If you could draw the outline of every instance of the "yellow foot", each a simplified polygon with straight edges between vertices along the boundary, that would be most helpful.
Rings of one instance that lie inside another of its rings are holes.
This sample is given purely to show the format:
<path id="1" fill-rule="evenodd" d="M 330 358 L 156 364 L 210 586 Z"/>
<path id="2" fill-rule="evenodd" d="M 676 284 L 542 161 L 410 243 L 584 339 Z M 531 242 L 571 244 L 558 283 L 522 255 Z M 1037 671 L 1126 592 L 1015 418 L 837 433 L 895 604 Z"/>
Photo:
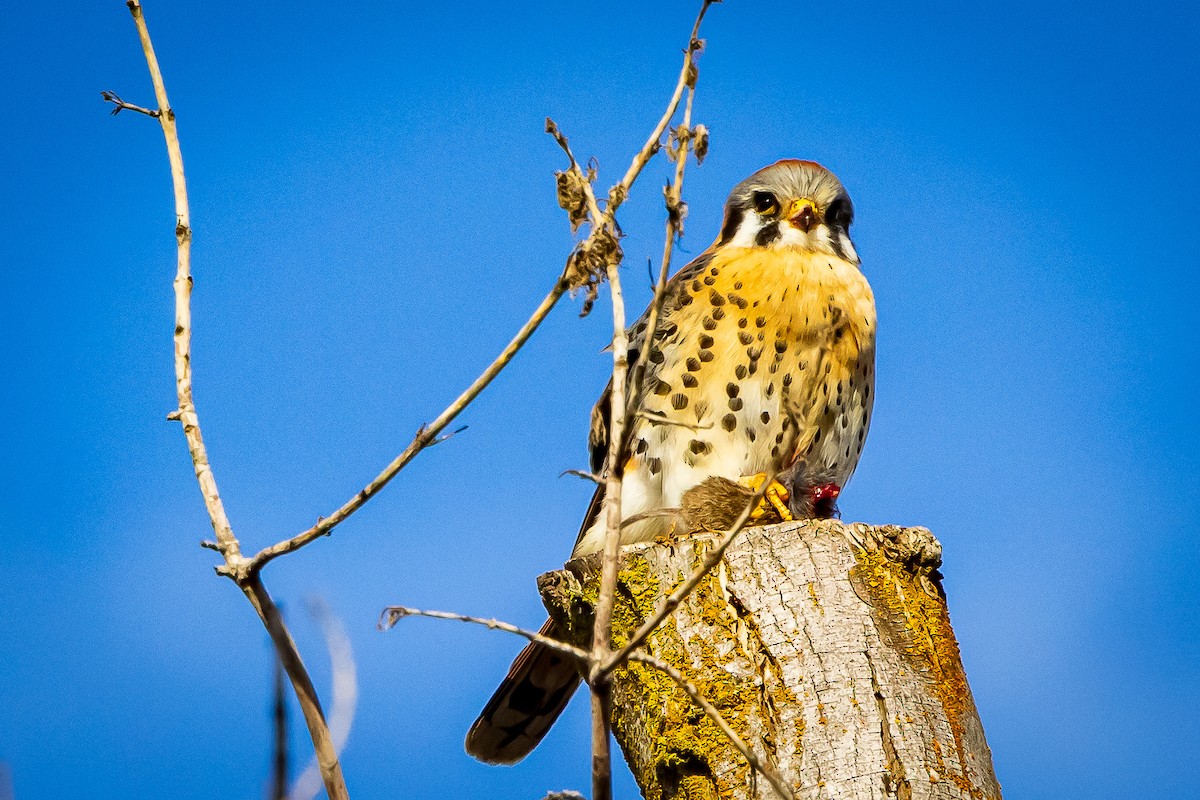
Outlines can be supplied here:
<path id="1" fill-rule="evenodd" d="M 773 480 L 766 490 L 755 509 L 751 512 L 750 519 L 756 521 L 768 515 L 773 508 L 782 521 L 792 521 L 793 517 L 788 506 L 790 495 L 787 489 L 777 481 Z M 767 478 L 765 473 L 759 473 L 752 476 L 745 476 L 738 479 L 739 483 L 757 492 Z"/>

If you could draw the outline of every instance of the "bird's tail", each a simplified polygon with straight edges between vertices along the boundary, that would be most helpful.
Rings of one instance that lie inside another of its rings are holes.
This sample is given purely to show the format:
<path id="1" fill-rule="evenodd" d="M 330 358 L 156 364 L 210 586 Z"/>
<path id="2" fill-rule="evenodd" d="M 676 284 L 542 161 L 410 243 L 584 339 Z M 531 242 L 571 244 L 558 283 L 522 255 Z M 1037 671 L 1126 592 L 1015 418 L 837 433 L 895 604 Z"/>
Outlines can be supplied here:
<path id="1" fill-rule="evenodd" d="M 536 747 L 565 707 L 581 680 L 577 664 L 568 657 L 536 643 L 530 643 L 516 658 L 505 677 L 468 732 L 465 743 L 466 751 L 472 756 L 484 762 L 496 764 L 512 764 L 518 762 Z M 556 626 L 548 619 L 539 632 L 546 637 L 559 638 Z"/>

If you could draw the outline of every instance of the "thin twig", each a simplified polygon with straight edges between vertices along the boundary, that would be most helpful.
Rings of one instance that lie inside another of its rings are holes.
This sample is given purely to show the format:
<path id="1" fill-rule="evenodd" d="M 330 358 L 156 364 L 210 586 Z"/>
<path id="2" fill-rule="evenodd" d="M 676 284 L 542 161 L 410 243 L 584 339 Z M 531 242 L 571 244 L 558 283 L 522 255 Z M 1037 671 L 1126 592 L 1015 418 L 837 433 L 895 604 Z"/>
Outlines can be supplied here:
<path id="1" fill-rule="evenodd" d="M 532 631 L 496 619 L 476 617 L 449 612 L 421 610 L 403 606 L 389 606 L 381 613 L 378 625 L 379 630 L 388 630 L 401 620 L 410 617 L 420 617 L 473 624 L 519 636 L 586 664 L 591 660 L 589 653 L 582 649 Z M 638 652 L 630 655 L 629 660 L 640 662 L 659 670 L 674 680 L 712 720 L 752 767 L 768 779 L 785 800 L 791 800 L 792 795 L 780 777 L 767 765 L 744 743 L 719 712 L 684 675 L 669 664 L 649 654 Z"/>
<path id="2" fill-rule="evenodd" d="M 329 533 L 375 495 L 423 450 L 440 441 L 439 435 L 490 383 L 508 364 L 544 320 L 569 287 L 564 275 L 559 277 L 554 286 L 531 316 L 495 360 L 433 421 L 419 430 L 410 444 L 380 473 L 358 493 L 330 515 L 321 519 L 317 524 L 295 536 L 265 548 L 246 561 L 244 571 L 248 573 L 259 570 L 273 559 L 296 550 Z"/>
<path id="3" fill-rule="evenodd" d="M 139 0 L 128 0 L 127 4 L 135 23 L 153 85 L 158 109 L 154 116 L 162 126 L 170 163 L 176 215 L 177 265 L 174 282 L 175 308 L 174 357 L 179 408 L 178 413 L 188 445 L 195 473 L 216 538 L 213 547 L 223 555 L 227 572 L 238 576 L 238 583 L 266 626 L 296 694 L 312 740 L 329 800 L 349 800 L 338 758 L 314 688 L 297 649 L 272 600 L 256 574 L 241 572 L 245 561 L 224 509 L 204 445 L 192 391 L 190 297 L 193 283 L 190 271 L 191 227 L 183 162 L 174 113 L 170 106 L 163 79 Z"/>
<path id="4" fill-rule="evenodd" d="M 314 596 L 309 598 L 306 604 L 310 613 L 320 628 L 330 657 L 332 680 L 332 697 L 328 723 L 335 751 L 340 756 L 344 749 L 355 718 L 358 695 L 357 669 L 350 641 L 343 624 L 322 598 Z M 291 800 L 310 800 L 318 795 L 322 784 L 319 765 L 315 759 L 305 769 L 292 786 L 288 795 Z"/>
<path id="5" fill-rule="evenodd" d="M 659 670 L 674 680 L 705 713 L 725 736 L 731 744 L 746 760 L 751 768 L 763 775 L 783 800 L 793 800 L 793 792 L 776 770 L 757 756 L 730 726 L 718 709 L 707 700 L 696 686 L 689 681 L 684 675 L 668 663 L 648 654 L 639 652 L 630 654 L 630 660 L 640 662 Z"/>
<path id="6" fill-rule="evenodd" d="M 160 116 L 160 112 L 155 109 L 150 109 L 125 102 L 117 95 L 113 92 L 109 91 L 102 91 L 101 94 L 104 101 L 114 104 L 114 108 L 111 112 L 111 116 L 116 116 L 123 110 L 129 110 L 156 118 Z"/>
<path id="7" fill-rule="evenodd" d="M 255 573 L 239 585 L 263 622 L 269 633 L 296 695 L 312 740 L 326 792 L 331 800 L 349 800 L 342 773 L 339 756 L 310 676 L 292 637 L 284 624 L 279 611 L 262 582 L 259 574 Z"/>
<path id="8" fill-rule="evenodd" d="M 590 472 L 576 469 L 568 469 L 560 473 L 559 477 L 563 477 L 569 475 L 600 485 L 604 484 L 604 479 L 600 476 Z"/>
<path id="9" fill-rule="evenodd" d="M 170 107 L 165 85 L 139 0 L 131 0 L 127 4 L 133 17 L 150 74 L 158 107 L 157 113 L 150 115 L 157 118 L 163 130 L 170 163 L 176 213 L 177 267 L 174 281 L 175 307 L 174 359 L 179 407 L 178 413 L 189 448 L 196 475 L 219 548 L 229 564 L 241 562 L 240 546 L 231 529 L 208 459 L 193 398 L 190 349 L 191 339 L 190 296 L 193 282 L 190 272 L 191 229 L 188 199 L 182 154 L 174 114 Z"/>
<path id="10" fill-rule="evenodd" d="M 659 425 L 681 427 L 690 430 L 695 431 L 711 429 L 714 426 L 710 423 L 702 424 L 685 422 L 681 420 L 674 420 L 658 413 L 646 410 L 638 410 L 632 415 L 639 418 L 644 419 L 655 425 Z"/>
<path id="11" fill-rule="evenodd" d="M 661 146 L 661 136 L 667 128 L 677 109 L 685 87 L 689 83 L 691 71 L 694 67 L 694 55 L 702 46 L 702 41 L 698 37 L 700 27 L 709 6 L 722 0 L 704 0 L 702 7 L 695 21 L 689 40 L 682 69 L 667 109 L 640 151 L 635 157 L 622 180 L 610 190 L 608 204 L 610 211 L 614 205 L 619 206 L 627 196 L 634 182 L 645 165 Z"/>
<path id="12" fill-rule="evenodd" d="M 559 653 L 576 659 L 583 664 L 589 663 L 590 657 L 587 651 L 569 644 L 499 620 L 475 617 L 448 612 L 423 610 L 402 606 L 389 606 L 382 611 L 377 626 L 379 630 L 388 630 L 407 617 L 420 617 L 461 622 L 479 625 L 519 636 Z"/>
<path id="13" fill-rule="evenodd" d="M 284 678 L 285 672 L 277 656 L 274 661 L 273 680 L 273 746 L 272 777 L 269 794 L 271 800 L 285 800 L 288 796 L 288 778 L 289 768 L 288 745 L 288 721 Z"/>
<path id="14" fill-rule="evenodd" d="M 604 502 L 606 525 L 599 592 L 596 604 L 591 653 L 594 662 L 589 676 L 592 715 L 593 800 L 611 800 L 611 760 L 609 738 L 609 688 L 594 666 L 607 658 L 611 649 L 612 620 L 619 556 L 622 510 L 623 462 L 621 454 L 627 422 L 625 392 L 628 368 L 628 340 L 625 324 L 625 313 L 618 268 L 611 263 L 608 268 L 613 320 L 613 364 L 610 403 L 609 447 Z"/>
<path id="15" fill-rule="evenodd" d="M 777 473 L 773 472 L 766 475 L 765 479 L 748 501 L 747 505 L 729 530 L 715 547 L 706 555 L 702 564 L 665 599 L 661 607 L 635 631 L 624 646 L 614 653 L 600 666 L 600 672 L 605 675 L 625 660 L 632 657 L 634 653 L 662 623 L 688 596 L 722 559 L 724 554 L 749 521 L 753 512 L 769 488 Z"/>
<path id="16" fill-rule="evenodd" d="M 604 674 L 597 671 L 597 665 L 608 658 L 611 648 L 611 626 L 619 559 L 624 453 L 628 445 L 626 434 L 629 418 L 626 397 L 629 363 L 625 311 L 617 263 L 611 259 L 606 266 L 612 304 L 613 332 L 612 344 L 613 360 L 610 400 L 609 445 L 606 462 L 606 480 L 604 501 L 605 531 L 600 582 L 595 610 L 589 677 L 591 691 L 592 791 L 592 800 L 610 800 L 612 794 L 609 725 L 609 688 Z M 704 0 L 690 35 L 681 72 L 665 113 L 631 164 L 624 178 L 610 190 L 604 217 L 598 220 L 594 215 L 597 204 L 589 198 L 594 230 L 613 225 L 617 208 L 624 202 L 634 181 L 660 146 L 661 137 L 675 113 L 685 88 L 694 82 L 694 58 L 701 46 L 698 36 L 699 28 L 712 0 Z M 584 180 L 585 197 L 591 195 L 590 183 Z M 560 141 L 578 170 L 563 137 Z M 652 343 L 654 330 L 650 329 L 647 347 Z"/>
<path id="17" fill-rule="evenodd" d="M 688 73 L 687 97 L 682 124 L 675 130 L 679 145 L 675 153 L 675 169 L 674 178 L 664 192 L 667 215 L 663 254 L 651 304 L 648 311 L 645 329 L 643 348 L 646 352 L 646 358 L 642 358 L 634 365 L 630 382 L 631 389 L 627 405 L 630 413 L 637 413 L 647 389 L 647 365 L 657 337 L 657 327 L 665 299 L 667 283 L 670 272 L 674 243 L 682 234 L 686 206 L 682 201 L 682 191 L 688 152 L 694 141 L 691 132 L 692 111 L 698 72 L 694 65 L 695 54 L 700 51 L 699 46 L 694 50 L 689 47 L 689 54 L 693 60 L 693 67 Z"/>

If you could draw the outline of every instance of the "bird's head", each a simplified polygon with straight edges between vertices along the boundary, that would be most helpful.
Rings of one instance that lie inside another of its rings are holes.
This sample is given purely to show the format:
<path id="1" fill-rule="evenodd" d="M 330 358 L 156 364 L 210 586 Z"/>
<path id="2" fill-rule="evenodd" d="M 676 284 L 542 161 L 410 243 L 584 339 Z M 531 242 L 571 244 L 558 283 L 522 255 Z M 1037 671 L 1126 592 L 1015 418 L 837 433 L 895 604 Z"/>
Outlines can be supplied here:
<path id="1" fill-rule="evenodd" d="M 831 254 L 856 264 L 860 261 L 848 234 L 853 217 L 853 207 L 848 194 L 836 176 L 824 167 L 811 161 L 789 159 L 779 161 L 758 171 L 734 187 L 726 203 L 724 221 L 715 247 L 778 248 L 794 248 Z"/>

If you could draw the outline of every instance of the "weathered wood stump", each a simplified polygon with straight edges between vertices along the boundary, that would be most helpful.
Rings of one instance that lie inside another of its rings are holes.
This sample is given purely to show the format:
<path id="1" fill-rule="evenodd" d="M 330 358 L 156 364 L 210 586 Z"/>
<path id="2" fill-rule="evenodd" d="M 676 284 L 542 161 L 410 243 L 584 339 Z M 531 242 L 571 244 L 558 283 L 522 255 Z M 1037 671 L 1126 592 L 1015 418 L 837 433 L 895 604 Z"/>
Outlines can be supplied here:
<path id="1" fill-rule="evenodd" d="M 828 520 L 787 523 L 743 531 L 723 560 L 648 641 L 647 651 L 679 668 L 713 702 L 749 747 L 777 769 L 799 798 L 1001 798 L 989 751 L 966 679 L 939 581 L 941 546 L 927 529 L 842 523 Z M 770 783 L 755 775 L 715 726 L 671 679 L 651 667 L 633 663 L 613 672 L 613 731 L 646 799 L 775 798 Z M 614 641 L 619 646 L 700 563 L 717 538 L 703 535 L 632 547 L 623 549 L 614 622 Z M 538 580 L 546 607 L 576 645 L 589 646 L 599 568 L 597 556 L 589 556 Z"/>

